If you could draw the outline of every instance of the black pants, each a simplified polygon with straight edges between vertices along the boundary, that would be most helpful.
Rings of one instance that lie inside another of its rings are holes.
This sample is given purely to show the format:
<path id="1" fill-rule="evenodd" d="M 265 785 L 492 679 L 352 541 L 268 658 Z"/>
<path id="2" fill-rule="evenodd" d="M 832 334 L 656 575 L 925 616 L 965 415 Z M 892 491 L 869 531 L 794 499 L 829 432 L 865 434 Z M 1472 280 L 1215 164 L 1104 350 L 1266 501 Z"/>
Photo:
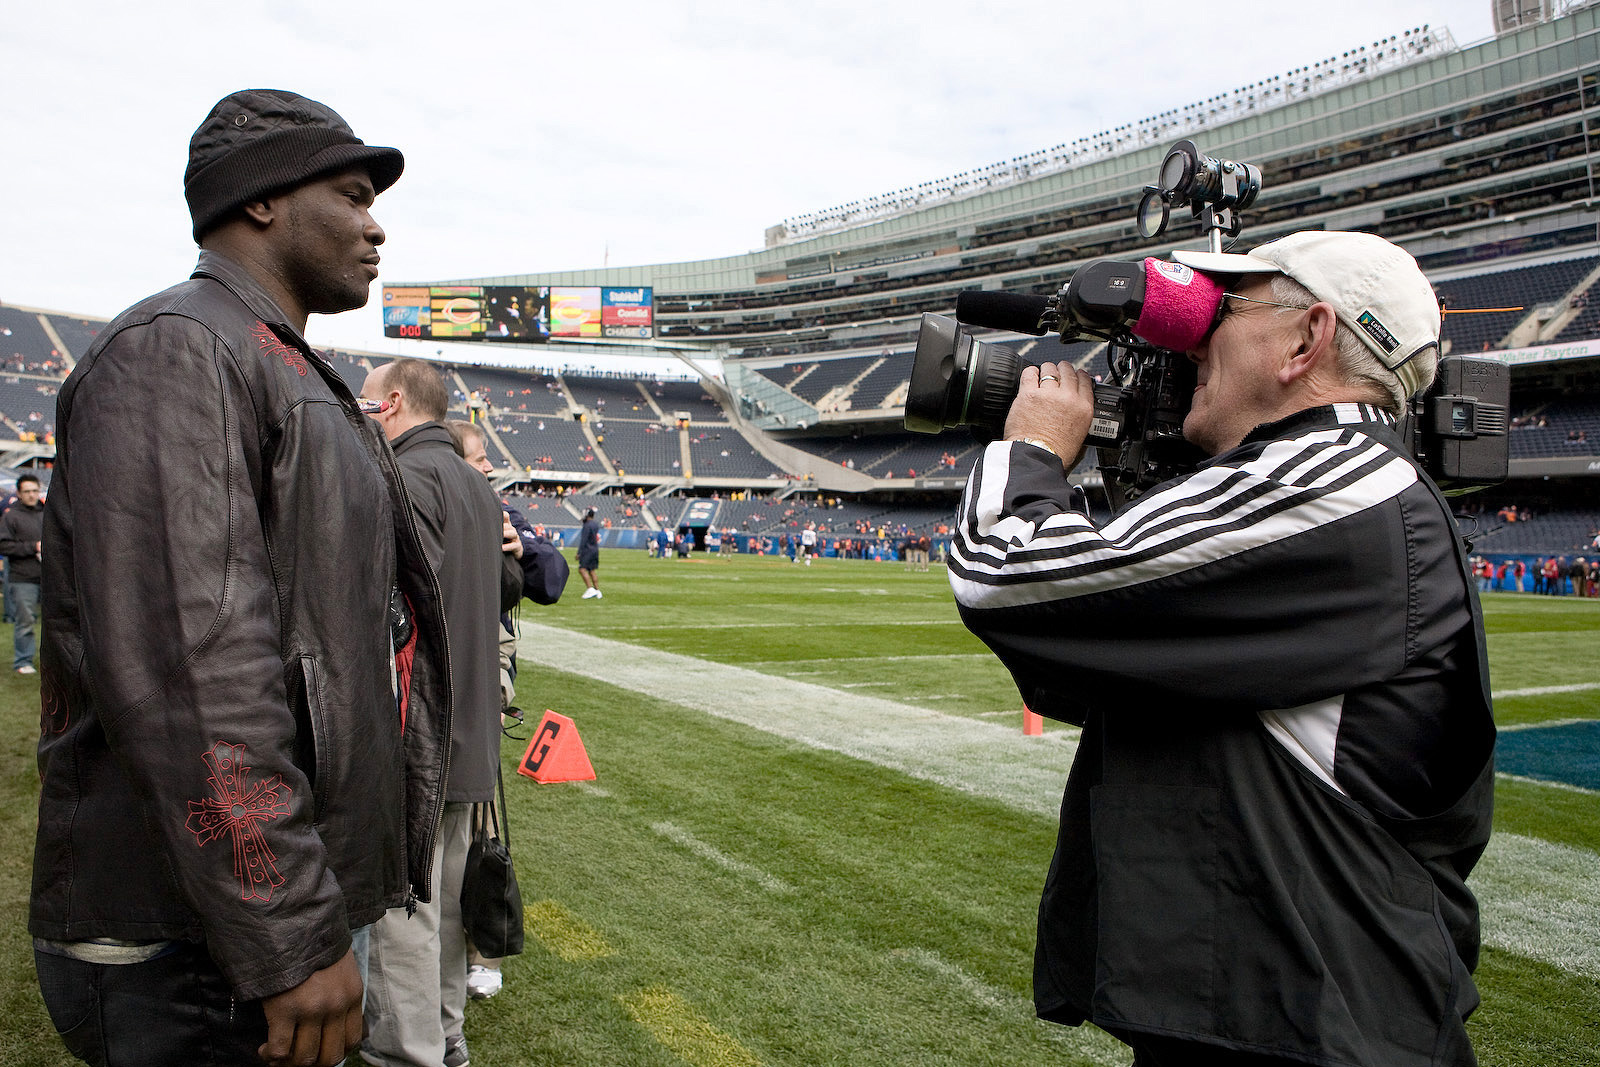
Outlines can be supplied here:
<path id="1" fill-rule="evenodd" d="M 235 1002 L 230 988 L 203 947 L 179 941 L 164 954 L 141 964 L 100 965 L 36 950 L 35 961 L 42 995 L 53 1023 L 70 1053 L 94 1067 L 170 1067 L 181 1064 L 185 1067 L 259 1067 L 258 1047 L 266 1041 L 266 1023 L 259 1001 Z"/>
<path id="2" fill-rule="evenodd" d="M 1132 1046 L 1135 1053 L 1132 1067 L 1306 1067 L 1302 1061 L 1232 1051 L 1215 1046 L 1146 1035 L 1119 1033 L 1115 1035 Z"/>

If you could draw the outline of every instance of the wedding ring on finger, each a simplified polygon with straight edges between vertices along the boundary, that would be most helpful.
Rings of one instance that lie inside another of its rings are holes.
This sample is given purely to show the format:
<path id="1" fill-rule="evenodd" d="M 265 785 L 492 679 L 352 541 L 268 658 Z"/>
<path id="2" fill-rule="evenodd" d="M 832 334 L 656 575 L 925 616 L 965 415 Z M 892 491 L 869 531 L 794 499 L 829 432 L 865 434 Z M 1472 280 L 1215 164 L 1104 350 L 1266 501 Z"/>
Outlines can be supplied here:
<path id="1" fill-rule="evenodd" d="M 1052 375 L 1041 375 L 1039 379 L 1041 384 L 1046 381 L 1059 382 L 1059 377 Z"/>

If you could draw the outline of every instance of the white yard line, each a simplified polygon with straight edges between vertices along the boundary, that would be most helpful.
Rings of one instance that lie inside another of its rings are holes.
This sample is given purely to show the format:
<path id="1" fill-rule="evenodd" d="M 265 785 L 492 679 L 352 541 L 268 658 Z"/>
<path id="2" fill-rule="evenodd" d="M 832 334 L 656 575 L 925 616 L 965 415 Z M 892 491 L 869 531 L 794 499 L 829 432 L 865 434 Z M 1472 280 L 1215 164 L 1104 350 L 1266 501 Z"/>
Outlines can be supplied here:
<path id="1" fill-rule="evenodd" d="M 693 623 L 679 622 L 645 625 L 619 624 L 613 625 L 599 624 L 594 628 L 598 631 L 621 633 L 664 630 L 668 631 L 773 628 L 795 629 L 800 625 L 792 621 L 782 622 L 752 622 L 730 623 Z M 935 620 L 854 620 L 835 618 L 828 623 L 832 627 L 869 626 L 958 626 L 963 625 L 960 619 Z M 525 626 L 540 625 L 523 622 Z"/>
<path id="2" fill-rule="evenodd" d="M 1038 1020 L 1031 1000 L 990 985 L 927 948 L 894 949 L 888 954 L 891 959 L 905 961 L 932 975 L 983 1007 L 1002 1015 L 1025 1018 L 1047 1038 L 1072 1050 L 1079 1056 L 1100 1067 L 1116 1067 L 1127 1062 L 1128 1047 L 1094 1026 L 1066 1027 Z"/>
<path id="3" fill-rule="evenodd" d="M 776 894 L 788 894 L 794 891 L 792 886 L 750 864 L 724 853 L 672 823 L 661 821 L 650 824 L 653 831 L 699 856 Z"/>
<path id="4" fill-rule="evenodd" d="M 1511 781 L 1592 796 L 1600 796 L 1600 790 L 1589 789 L 1563 782 L 1528 777 L 1501 772 L 1496 772 L 1496 778 Z"/>
<path id="5" fill-rule="evenodd" d="M 1077 745 L 1077 730 L 1025 738 L 1019 729 L 786 678 L 523 621 L 519 658 L 733 721 L 816 748 L 834 751 L 1052 820 L 1058 817 L 1062 788 Z M 1496 834 L 1469 883 L 1482 904 L 1485 942 L 1592 977 L 1600 976 L 1600 859 L 1595 853 L 1512 834 Z M 1048 856 L 1033 858 L 1043 868 Z"/>
<path id="6" fill-rule="evenodd" d="M 1066 775 L 1076 749 L 1076 731 L 1024 738 L 1019 726 L 1006 726 L 636 645 L 594 637 L 524 620 L 520 625 L 519 659 L 601 681 L 752 727 L 814 747 L 838 752 L 1021 810 L 1056 818 Z"/>
<path id="7" fill-rule="evenodd" d="M 910 661 L 967 659 L 986 660 L 993 659 L 993 654 L 987 651 L 980 653 L 967 653 L 847 656 L 801 659 L 746 661 L 740 665 L 747 667 L 779 667 L 797 664 L 822 663 L 830 664 L 845 663 Z"/>
<path id="8" fill-rule="evenodd" d="M 1514 732 L 1543 729 L 1594 722 L 1598 720 L 1579 718 L 1567 718 L 1561 719 L 1524 723 L 1501 725 L 1496 728 L 1501 732 Z"/>
<path id="9" fill-rule="evenodd" d="M 1491 695 L 1496 699 L 1545 695 L 1586 691 L 1600 689 L 1600 682 L 1525 688 L 1497 691 Z"/>

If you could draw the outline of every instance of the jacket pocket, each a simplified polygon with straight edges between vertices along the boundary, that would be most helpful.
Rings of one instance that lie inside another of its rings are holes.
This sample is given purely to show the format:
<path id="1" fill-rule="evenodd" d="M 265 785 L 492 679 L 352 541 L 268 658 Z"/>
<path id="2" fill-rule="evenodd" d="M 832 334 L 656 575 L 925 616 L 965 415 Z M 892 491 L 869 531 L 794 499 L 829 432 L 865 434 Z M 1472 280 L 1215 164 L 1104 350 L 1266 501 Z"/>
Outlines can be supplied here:
<path id="1" fill-rule="evenodd" d="M 1218 841 L 1220 797 L 1215 789 L 1199 787 L 1101 786 L 1091 792 L 1091 815 L 1099 907 L 1098 946 L 1094 985 L 1095 1018 L 1129 1023 L 1171 1033 L 1208 1033 L 1214 1024 L 1215 951 L 1218 915 Z"/>
<path id="2" fill-rule="evenodd" d="M 311 779 L 313 790 L 313 819 L 319 823 L 324 817 L 332 763 L 330 732 L 324 717 L 324 703 L 321 697 L 321 680 L 315 657 L 303 654 L 298 661 L 298 681 L 294 694 L 297 705 L 297 725 L 303 739 L 299 747 L 301 767 Z"/>

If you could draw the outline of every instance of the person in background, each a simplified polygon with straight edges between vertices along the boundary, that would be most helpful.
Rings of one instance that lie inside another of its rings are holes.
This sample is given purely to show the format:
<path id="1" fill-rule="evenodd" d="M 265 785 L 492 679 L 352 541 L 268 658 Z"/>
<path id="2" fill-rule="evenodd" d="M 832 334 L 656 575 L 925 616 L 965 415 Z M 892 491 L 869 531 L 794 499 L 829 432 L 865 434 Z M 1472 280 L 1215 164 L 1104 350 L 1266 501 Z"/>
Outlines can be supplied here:
<path id="1" fill-rule="evenodd" d="M 542 605 L 556 604 L 570 575 L 566 560 L 550 542 L 536 532 L 521 514 L 503 500 L 502 551 L 517 560 L 523 575 L 522 596 Z M 521 713 L 513 706 L 516 696 L 516 625 L 511 611 L 500 614 L 499 654 L 502 728 L 521 720 Z M 445 423 L 456 450 L 467 464 L 492 479 L 495 469 L 487 455 L 486 438 L 480 426 L 467 421 L 451 419 Z M 466 987 L 469 999 L 486 999 L 499 993 L 503 987 L 501 960 L 482 956 L 474 945 L 469 947 Z"/>
<path id="2" fill-rule="evenodd" d="M 36 621 L 40 600 L 41 552 L 44 506 L 41 499 L 41 485 L 38 476 L 24 472 L 17 479 L 17 501 L 0 516 L 0 555 L 4 555 L 7 578 L 7 605 L 12 615 L 14 639 L 13 669 L 17 674 L 35 675 L 34 658 L 37 650 Z"/>
<path id="3" fill-rule="evenodd" d="M 496 788 L 501 734 L 497 618 L 521 597 L 522 573 L 515 559 L 503 550 L 501 508 L 483 475 L 462 461 L 444 424 L 449 397 L 437 368 L 417 359 L 400 359 L 369 372 L 361 391 L 361 402 L 389 442 L 401 470 L 425 554 L 439 581 L 448 638 L 453 699 L 452 743 L 433 870 L 432 900 L 420 907 L 390 909 L 373 929 L 366 1014 L 368 1036 L 361 1050 L 363 1060 L 388 1067 L 465 1067 L 470 1061 L 463 1029 L 468 963 L 460 897 L 470 839 L 472 806 L 492 801 Z"/>
<path id="4" fill-rule="evenodd" d="M 586 588 L 581 599 L 593 599 L 602 598 L 603 594 L 599 587 L 597 573 L 599 558 L 600 527 L 596 519 L 596 510 L 591 507 L 586 510 L 579 536 L 577 550 L 578 573 Z"/>

